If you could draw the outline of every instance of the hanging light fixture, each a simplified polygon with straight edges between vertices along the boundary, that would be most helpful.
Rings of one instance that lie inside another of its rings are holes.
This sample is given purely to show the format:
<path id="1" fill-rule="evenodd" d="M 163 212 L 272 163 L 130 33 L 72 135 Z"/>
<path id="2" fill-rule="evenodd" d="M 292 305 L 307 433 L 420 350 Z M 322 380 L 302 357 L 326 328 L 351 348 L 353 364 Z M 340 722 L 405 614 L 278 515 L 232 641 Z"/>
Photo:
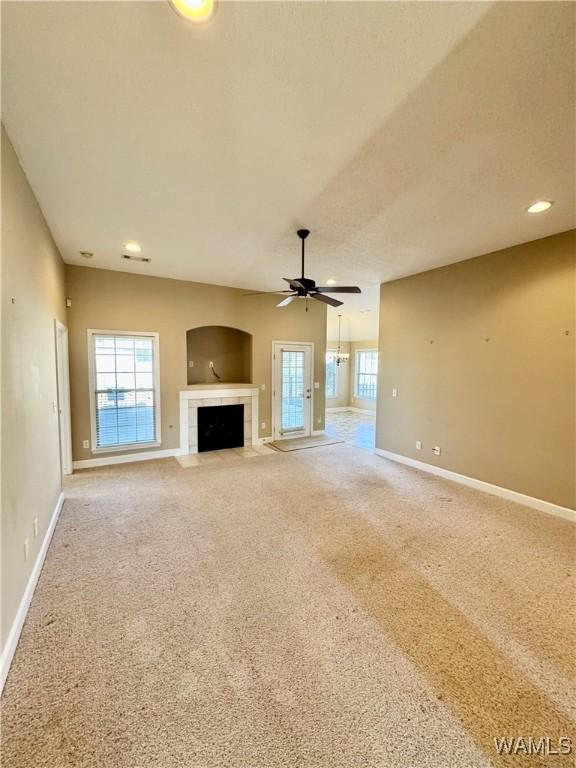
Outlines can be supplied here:
<path id="1" fill-rule="evenodd" d="M 349 353 L 343 353 L 341 350 L 341 320 L 342 316 L 340 313 L 338 316 L 338 323 L 339 327 L 338 334 L 338 345 L 336 355 L 334 359 L 337 366 L 340 366 L 341 363 L 347 363 L 350 357 Z"/>

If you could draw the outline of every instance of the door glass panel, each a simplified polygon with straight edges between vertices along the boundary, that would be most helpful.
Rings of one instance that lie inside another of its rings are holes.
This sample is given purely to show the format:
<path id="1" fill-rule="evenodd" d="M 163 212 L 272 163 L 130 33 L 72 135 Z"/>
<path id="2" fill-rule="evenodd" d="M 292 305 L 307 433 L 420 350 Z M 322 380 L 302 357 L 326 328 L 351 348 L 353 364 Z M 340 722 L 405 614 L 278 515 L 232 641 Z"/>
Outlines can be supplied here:
<path id="1" fill-rule="evenodd" d="M 282 350 L 281 384 L 282 388 L 281 413 L 281 432 L 301 431 L 305 429 L 305 351 L 288 351 Z"/>

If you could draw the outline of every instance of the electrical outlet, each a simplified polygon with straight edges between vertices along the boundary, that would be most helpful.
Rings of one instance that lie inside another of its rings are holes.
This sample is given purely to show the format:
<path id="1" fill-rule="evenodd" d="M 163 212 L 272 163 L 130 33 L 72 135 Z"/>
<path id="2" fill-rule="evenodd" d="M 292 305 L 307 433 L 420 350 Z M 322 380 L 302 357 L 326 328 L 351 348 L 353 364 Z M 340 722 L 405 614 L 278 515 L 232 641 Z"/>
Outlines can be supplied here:
<path id="1" fill-rule="evenodd" d="M 266 389 L 266 387 L 265 383 L 263 383 L 260 385 L 261 391 L 265 391 Z"/>
<path id="2" fill-rule="evenodd" d="M 83 448 L 89 448 L 90 446 L 89 440 L 84 440 L 83 443 Z"/>
<path id="3" fill-rule="evenodd" d="M 415 445 L 417 450 L 422 450 L 422 442 L 419 440 L 417 440 Z"/>
<path id="4" fill-rule="evenodd" d="M 434 446 L 432 450 L 433 454 L 439 456 L 441 455 L 441 448 L 438 446 Z"/>
<path id="5" fill-rule="evenodd" d="M 392 397 L 395 398 L 397 397 L 397 390 L 398 389 L 394 388 L 392 390 Z"/>
<path id="6" fill-rule="evenodd" d="M 25 560 L 28 560 L 29 554 L 29 540 L 27 537 L 24 541 L 24 556 Z"/>
<path id="7" fill-rule="evenodd" d="M 261 424 L 261 428 L 262 430 L 266 429 L 266 422 L 262 422 Z"/>
<path id="8" fill-rule="evenodd" d="M 317 417 L 317 423 L 320 424 L 321 424 L 321 417 Z"/>
<path id="9" fill-rule="evenodd" d="M 33 521 L 33 525 L 34 537 L 36 538 L 38 535 L 38 529 L 39 531 L 38 523 L 38 519 L 36 516 Z"/>

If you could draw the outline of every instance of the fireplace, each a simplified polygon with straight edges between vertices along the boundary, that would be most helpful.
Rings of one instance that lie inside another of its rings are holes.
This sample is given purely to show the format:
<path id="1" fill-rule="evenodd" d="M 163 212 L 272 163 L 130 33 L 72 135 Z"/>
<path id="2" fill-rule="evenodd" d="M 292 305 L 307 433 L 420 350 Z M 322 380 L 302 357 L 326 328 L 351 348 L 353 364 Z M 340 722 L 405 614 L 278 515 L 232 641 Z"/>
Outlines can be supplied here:
<path id="1" fill-rule="evenodd" d="M 198 442 L 198 452 L 217 450 L 244 446 L 244 404 L 231 404 L 229 405 L 209 406 L 199 407 L 197 420 Z"/>
<path id="2" fill-rule="evenodd" d="M 259 422 L 259 388 L 242 385 L 238 385 L 234 387 L 217 387 L 203 388 L 194 386 L 180 392 L 180 455 L 198 454 L 198 413 L 201 408 L 214 407 L 223 407 L 231 405 L 244 405 L 243 418 L 244 446 L 251 446 L 259 442 L 258 430 Z"/>

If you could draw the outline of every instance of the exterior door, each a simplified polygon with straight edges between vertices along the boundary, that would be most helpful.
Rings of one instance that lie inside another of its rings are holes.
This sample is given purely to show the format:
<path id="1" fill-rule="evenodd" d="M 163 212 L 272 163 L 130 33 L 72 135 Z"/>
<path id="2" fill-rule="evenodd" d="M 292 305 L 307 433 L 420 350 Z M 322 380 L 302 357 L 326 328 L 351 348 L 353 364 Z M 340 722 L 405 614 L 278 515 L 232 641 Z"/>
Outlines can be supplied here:
<path id="1" fill-rule="evenodd" d="M 273 342 L 273 368 L 274 372 L 273 395 L 273 439 L 277 440 L 286 438 L 307 436 L 311 435 L 312 415 L 312 371 L 313 345 L 309 343 L 302 344 Z"/>

